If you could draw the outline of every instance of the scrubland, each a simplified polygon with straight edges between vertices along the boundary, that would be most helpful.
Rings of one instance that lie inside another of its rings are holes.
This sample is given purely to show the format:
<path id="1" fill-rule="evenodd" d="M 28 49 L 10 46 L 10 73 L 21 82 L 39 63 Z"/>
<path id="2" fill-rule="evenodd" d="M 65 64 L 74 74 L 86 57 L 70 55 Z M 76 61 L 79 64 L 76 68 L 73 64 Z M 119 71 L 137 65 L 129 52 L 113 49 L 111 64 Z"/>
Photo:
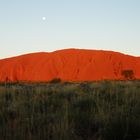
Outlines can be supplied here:
<path id="1" fill-rule="evenodd" d="M 47 83 L 0 83 L 0 140 L 136 140 L 140 139 L 140 81 L 112 81 L 90 82 L 75 83 L 65 82 L 54 80 L 54 81 Z"/>

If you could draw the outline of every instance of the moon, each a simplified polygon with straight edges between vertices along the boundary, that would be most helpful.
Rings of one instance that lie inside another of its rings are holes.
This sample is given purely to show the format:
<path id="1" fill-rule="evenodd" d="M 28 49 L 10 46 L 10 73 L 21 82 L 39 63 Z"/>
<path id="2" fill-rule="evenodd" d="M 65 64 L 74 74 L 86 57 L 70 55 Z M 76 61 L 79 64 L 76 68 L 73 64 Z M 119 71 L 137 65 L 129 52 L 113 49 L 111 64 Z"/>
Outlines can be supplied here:
<path id="1" fill-rule="evenodd" d="M 42 20 L 45 21 L 46 19 L 46 17 L 42 17 Z"/>

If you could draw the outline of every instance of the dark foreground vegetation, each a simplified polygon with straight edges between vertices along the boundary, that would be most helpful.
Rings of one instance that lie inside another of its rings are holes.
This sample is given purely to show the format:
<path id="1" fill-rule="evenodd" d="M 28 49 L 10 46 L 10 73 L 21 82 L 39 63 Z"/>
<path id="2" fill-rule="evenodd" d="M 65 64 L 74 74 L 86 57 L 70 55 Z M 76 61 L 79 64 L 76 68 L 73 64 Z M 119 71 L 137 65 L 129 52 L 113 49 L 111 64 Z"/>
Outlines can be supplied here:
<path id="1" fill-rule="evenodd" d="M 124 82 L 120 81 L 116 82 L 112 82 L 106 81 L 89 83 L 85 82 L 81 83 L 64 83 L 54 81 L 50 83 L 33 83 L 35 84 L 27 83 L 1 83 L 0 86 L 0 140 L 139 140 L 140 138 L 140 81 L 130 81 Z"/>

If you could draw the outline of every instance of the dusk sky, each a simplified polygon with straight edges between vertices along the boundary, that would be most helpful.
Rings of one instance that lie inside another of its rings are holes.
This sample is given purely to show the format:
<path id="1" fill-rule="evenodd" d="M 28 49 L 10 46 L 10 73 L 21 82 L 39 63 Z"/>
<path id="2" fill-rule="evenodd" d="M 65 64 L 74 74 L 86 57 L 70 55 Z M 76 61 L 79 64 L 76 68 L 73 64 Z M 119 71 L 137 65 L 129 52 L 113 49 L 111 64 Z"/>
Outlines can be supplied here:
<path id="1" fill-rule="evenodd" d="M 94 49 L 105 50 L 110 50 L 117 51 L 131 55 L 140 56 L 140 0 L 0 0 L 0 58 L 4 58 L 27 53 L 34 52 L 54 51 L 59 49 L 74 48 Z"/>

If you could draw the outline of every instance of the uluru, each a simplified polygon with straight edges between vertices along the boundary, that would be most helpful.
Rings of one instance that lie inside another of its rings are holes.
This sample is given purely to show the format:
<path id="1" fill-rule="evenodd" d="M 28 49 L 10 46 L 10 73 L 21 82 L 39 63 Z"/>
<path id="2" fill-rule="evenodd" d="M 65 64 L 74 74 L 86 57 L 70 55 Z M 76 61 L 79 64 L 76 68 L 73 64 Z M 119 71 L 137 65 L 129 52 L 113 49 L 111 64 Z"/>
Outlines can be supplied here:
<path id="1" fill-rule="evenodd" d="M 63 81 L 87 81 L 110 80 L 127 80 L 140 79 L 140 57 L 137 57 L 124 54 L 118 52 L 98 50 L 71 49 L 63 49 L 65 50 L 60 50 L 52 52 L 44 52 L 32 53 L 14 57 L 10 58 L 2 59 L 0 61 L 0 82 L 5 82 L 9 81 L 11 82 L 22 81 L 41 82 L 45 82 L 50 81 L 54 79 L 60 79 Z"/>

